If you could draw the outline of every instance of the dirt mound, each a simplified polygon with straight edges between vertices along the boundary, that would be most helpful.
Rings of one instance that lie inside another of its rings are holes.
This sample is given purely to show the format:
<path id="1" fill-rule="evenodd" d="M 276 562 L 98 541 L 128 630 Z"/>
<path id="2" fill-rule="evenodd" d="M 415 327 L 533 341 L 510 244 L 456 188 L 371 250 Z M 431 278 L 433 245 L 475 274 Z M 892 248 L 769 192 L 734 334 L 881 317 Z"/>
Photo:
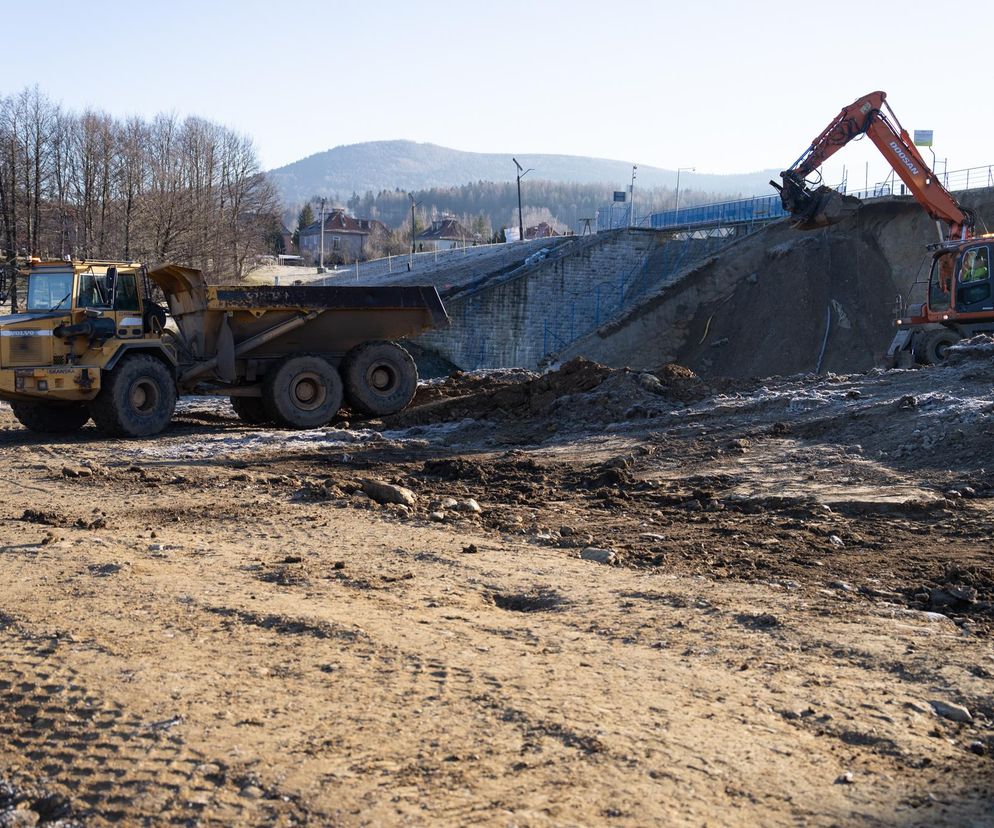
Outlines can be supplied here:
<path id="1" fill-rule="evenodd" d="M 540 376 L 521 371 L 518 381 L 493 381 L 488 373 L 472 374 L 456 372 L 442 383 L 429 386 L 422 398 L 428 398 L 422 405 L 416 397 L 414 406 L 388 420 L 389 426 L 401 426 L 450 421 L 468 418 L 483 419 L 505 416 L 525 416 L 544 413 L 560 397 L 597 387 L 612 370 L 584 359 L 575 359 L 558 369 Z M 517 372 L 500 372 L 500 376 L 517 377 Z"/>
<path id="2" fill-rule="evenodd" d="M 411 405 L 413 407 L 424 405 L 441 400 L 465 396 L 477 393 L 492 393 L 502 388 L 537 378 L 538 374 L 522 369 L 498 369 L 472 372 L 454 371 L 443 380 L 435 380 L 420 384 Z"/>
<path id="3" fill-rule="evenodd" d="M 441 383 L 430 385 L 416 398 L 415 405 L 387 421 L 391 428 L 468 419 L 534 420 L 546 417 L 559 423 L 578 426 L 643 418 L 707 397 L 710 389 L 689 369 L 675 365 L 665 365 L 654 373 L 612 368 L 579 357 L 542 376 L 524 372 L 487 372 L 476 374 L 457 372 Z"/>
<path id="4" fill-rule="evenodd" d="M 951 365 L 958 365 L 968 361 L 977 359 L 989 361 L 994 360 L 994 338 L 984 334 L 980 334 L 971 338 L 963 340 L 953 345 L 948 349 L 947 362 Z"/>
<path id="5" fill-rule="evenodd" d="M 697 402 L 704 399 L 712 392 L 709 386 L 699 378 L 694 371 L 682 365 L 674 363 L 667 363 L 654 372 L 662 387 L 664 396 L 668 399 L 686 403 Z"/>

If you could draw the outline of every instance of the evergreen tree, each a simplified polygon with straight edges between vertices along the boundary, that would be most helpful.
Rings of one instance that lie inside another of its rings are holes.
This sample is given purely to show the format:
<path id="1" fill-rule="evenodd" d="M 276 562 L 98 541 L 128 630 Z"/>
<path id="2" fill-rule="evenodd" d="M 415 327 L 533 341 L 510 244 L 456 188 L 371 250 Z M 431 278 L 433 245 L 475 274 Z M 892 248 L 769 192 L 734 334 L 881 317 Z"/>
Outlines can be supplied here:
<path id="1" fill-rule="evenodd" d="M 310 225 L 315 221 L 313 210 L 309 202 L 305 204 L 298 214 L 297 225 L 292 235 L 292 241 L 295 246 L 299 247 L 299 239 L 300 231 Z"/>

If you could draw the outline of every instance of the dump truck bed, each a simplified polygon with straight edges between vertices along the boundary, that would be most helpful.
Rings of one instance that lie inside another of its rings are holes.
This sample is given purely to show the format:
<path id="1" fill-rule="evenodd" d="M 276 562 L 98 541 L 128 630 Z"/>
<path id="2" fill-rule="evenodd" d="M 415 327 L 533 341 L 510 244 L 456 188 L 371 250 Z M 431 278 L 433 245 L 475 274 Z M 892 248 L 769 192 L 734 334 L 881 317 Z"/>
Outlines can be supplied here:
<path id="1" fill-rule="evenodd" d="M 431 286 L 339 286 L 220 286 L 207 288 L 207 309 L 228 311 L 247 310 L 291 310 L 390 311 L 416 310 L 427 313 L 433 326 L 440 327 L 447 324 L 448 319 L 436 289 Z"/>
<path id="2" fill-rule="evenodd" d="M 447 326 L 448 318 L 434 286 L 259 286 L 237 285 L 208 286 L 199 270 L 173 265 L 167 265 L 149 271 L 149 277 L 163 289 L 172 316 L 194 356 L 199 359 L 209 359 L 223 350 L 229 329 L 236 354 L 254 358 L 272 358 L 295 352 L 310 352 L 337 358 L 363 342 L 411 338 L 426 330 Z M 301 317 L 308 317 L 303 323 L 271 338 L 264 336 Z M 260 337 L 266 340 L 242 351 L 239 344 L 259 341 Z"/>
<path id="3" fill-rule="evenodd" d="M 252 357 L 278 356 L 288 352 L 307 351 L 335 356 L 344 354 L 357 345 L 372 340 L 397 340 L 413 337 L 425 330 L 445 326 L 449 322 L 435 287 L 288 286 L 232 286 L 208 288 L 207 315 L 225 314 L 236 344 L 261 333 L 286 320 L 303 313 L 320 312 L 315 318 L 298 328 L 252 350 Z"/>

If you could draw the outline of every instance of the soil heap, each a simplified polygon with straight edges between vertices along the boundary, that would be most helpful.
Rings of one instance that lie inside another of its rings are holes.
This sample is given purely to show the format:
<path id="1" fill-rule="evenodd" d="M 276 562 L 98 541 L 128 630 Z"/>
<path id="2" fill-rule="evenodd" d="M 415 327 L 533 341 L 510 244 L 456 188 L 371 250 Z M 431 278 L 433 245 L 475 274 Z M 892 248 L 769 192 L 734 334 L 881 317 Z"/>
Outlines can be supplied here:
<path id="1" fill-rule="evenodd" d="M 425 386 L 411 408 L 389 419 L 388 424 L 393 428 L 470 419 L 513 420 L 562 419 L 579 428 L 584 424 L 600 424 L 648 417 L 687 403 L 699 401 L 711 392 L 692 370 L 670 363 L 655 371 L 637 371 L 611 368 L 582 358 L 577 358 L 544 375 L 521 371 L 504 371 L 471 373 L 455 372 L 443 382 Z"/>

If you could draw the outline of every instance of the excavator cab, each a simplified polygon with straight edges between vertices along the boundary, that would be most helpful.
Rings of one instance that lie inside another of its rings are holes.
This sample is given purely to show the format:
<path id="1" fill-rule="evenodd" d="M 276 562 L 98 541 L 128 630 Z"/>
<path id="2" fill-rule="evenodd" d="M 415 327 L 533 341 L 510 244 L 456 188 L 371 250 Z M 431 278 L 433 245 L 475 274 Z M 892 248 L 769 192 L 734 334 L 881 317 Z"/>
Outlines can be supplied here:
<path id="1" fill-rule="evenodd" d="M 956 282 L 956 297 L 955 308 L 958 313 L 977 313 L 994 311 L 994 300 L 992 294 L 990 263 L 991 250 L 987 244 L 966 248 L 960 259 Z"/>
<path id="2" fill-rule="evenodd" d="M 992 283 L 991 258 L 994 253 L 990 244 L 977 240 L 966 245 L 943 250 L 934 255 L 929 280 L 927 308 L 931 321 L 939 321 L 935 315 L 942 314 L 942 321 L 955 319 L 964 314 L 984 314 L 989 317 L 994 309 L 994 283 Z"/>

